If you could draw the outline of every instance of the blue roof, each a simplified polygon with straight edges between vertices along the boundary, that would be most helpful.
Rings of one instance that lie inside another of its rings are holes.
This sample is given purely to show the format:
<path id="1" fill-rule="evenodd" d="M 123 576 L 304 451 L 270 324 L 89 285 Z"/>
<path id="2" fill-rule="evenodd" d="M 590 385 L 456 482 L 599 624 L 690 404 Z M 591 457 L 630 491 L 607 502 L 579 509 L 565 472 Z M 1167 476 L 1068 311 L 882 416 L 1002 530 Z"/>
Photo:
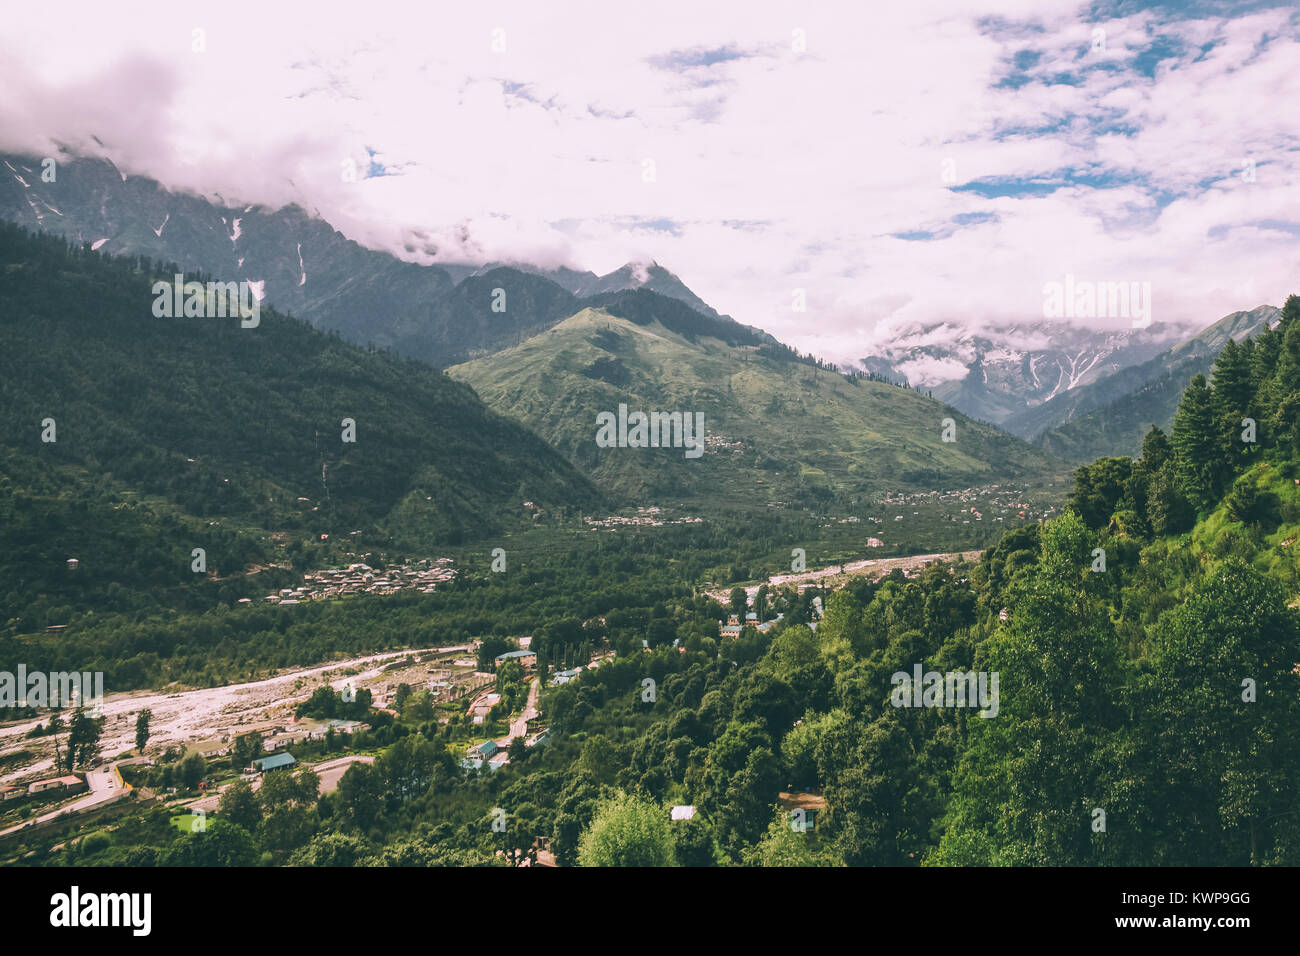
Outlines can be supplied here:
<path id="1" fill-rule="evenodd" d="M 528 656 L 533 656 L 536 652 L 529 650 L 518 650 L 500 654 L 495 657 L 497 661 Z"/>
<path id="2" fill-rule="evenodd" d="M 285 752 L 274 755 L 270 757 L 258 759 L 253 761 L 253 765 L 257 767 L 264 772 L 285 767 L 294 765 L 296 762 L 295 758 L 289 753 Z"/>

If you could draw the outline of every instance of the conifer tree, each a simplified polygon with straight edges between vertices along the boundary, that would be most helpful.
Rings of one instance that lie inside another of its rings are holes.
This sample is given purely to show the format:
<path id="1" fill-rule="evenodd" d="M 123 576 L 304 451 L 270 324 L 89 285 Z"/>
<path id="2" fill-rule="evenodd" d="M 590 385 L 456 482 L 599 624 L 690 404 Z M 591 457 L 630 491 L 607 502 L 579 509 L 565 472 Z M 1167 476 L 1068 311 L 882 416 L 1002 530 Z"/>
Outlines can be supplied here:
<path id="1" fill-rule="evenodd" d="M 1176 475 L 1178 487 L 1198 511 L 1206 509 L 1215 504 L 1222 468 L 1222 453 L 1217 440 L 1210 390 L 1203 375 L 1198 374 L 1191 381 L 1183 396 L 1173 421 L 1172 440 L 1176 455 Z"/>

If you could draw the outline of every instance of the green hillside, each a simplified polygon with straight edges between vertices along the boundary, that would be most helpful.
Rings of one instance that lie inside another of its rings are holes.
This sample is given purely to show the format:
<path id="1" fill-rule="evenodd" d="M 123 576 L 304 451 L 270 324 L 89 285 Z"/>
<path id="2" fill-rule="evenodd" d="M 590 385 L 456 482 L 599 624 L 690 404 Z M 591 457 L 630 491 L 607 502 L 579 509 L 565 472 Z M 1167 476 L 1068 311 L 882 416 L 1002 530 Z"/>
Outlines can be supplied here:
<path id="1" fill-rule="evenodd" d="M 470 390 L 422 364 L 350 345 L 294 319 L 264 310 L 257 328 L 241 328 L 237 318 L 154 318 L 152 282 L 172 269 L 143 259 L 113 259 L 0 225 L 0 514 L 4 515 L 0 560 L 5 617 L 44 606 L 74 605 L 126 609 L 131 590 L 149 591 L 151 601 L 185 604 L 172 590 L 207 585 L 232 597 L 230 578 L 267 562 L 305 566 L 318 556 L 337 558 L 348 545 L 424 549 L 530 524 L 525 499 L 545 509 L 581 506 L 599 500 L 591 484 L 535 435 L 488 410 Z M 193 547 L 207 551 L 208 578 L 190 571 Z M 343 441 L 343 419 L 355 421 L 356 442 Z M 46 419 L 54 419 L 54 442 L 41 441 Z M 70 556 L 79 559 L 75 574 L 64 566 Z"/>
<path id="2" fill-rule="evenodd" d="M 957 488 L 1009 479 L 1034 480 L 1053 470 L 1054 461 L 1024 442 L 977 423 L 915 391 L 818 367 L 768 344 L 718 338 L 728 329 L 674 329 L 652 315 L 659 296 L 636 292 L 642 306 L 630 320 L 610 313 L 622 305 L 585 309 L 551 329 L 505 351 L 448 369 L 448 374 L 471 385 L 488 404 L 538 432 L 605 490 L 644 500 L 685 499 L 698 503 L 853 504 L 887 491 L 909 488 Z M 702 456 L 689 461 L 681 448 L 597 447 L 596 415 L 601 412 L 617 413 L 621 403 L 629 410 L 703 413 L 708 445 Z M 955 419 L 955 442 L 942 441 L 943 419 Z"/>

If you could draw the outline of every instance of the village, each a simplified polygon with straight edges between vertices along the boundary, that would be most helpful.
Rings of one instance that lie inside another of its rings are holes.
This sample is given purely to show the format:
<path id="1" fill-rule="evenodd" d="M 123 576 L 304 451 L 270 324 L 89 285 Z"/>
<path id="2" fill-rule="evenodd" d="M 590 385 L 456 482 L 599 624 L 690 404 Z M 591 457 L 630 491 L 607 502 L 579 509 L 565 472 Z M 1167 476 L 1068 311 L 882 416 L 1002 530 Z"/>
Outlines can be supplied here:
<path id="1" fill-rule="evenodd" d="M 880 501 L 888 519 L 889 512 L 924 505 L 941 508 L 946 519 L 953 522 L 960 521 L 968 525 L 971 521 L 983 521 L 987 510 L 991 521 L 1017 520 L 1024 521 L 1047 519 L 1058 512 L 1055 505 L 1040 509 L 1029 500 L 1025 492 L 995 484 L 956 490 L 887 494 Z M 908 516 L 905 510 L 892 516 L 892 522 L 905 521 Z M 867 519 L 881 525 L 882 519 Z M 918 516 L 920 512 L 912 511 L 911 516 Z"/>
<path id="2" fill-rule="evenodd" d="M 703 517 L 689 516 L 673 519 L 665 518 L 659 506 L 638 507 L 636 514 L 632 516 L 610 516 L 600 519 L 584 516 L 583 521 L 590 528 L 615 529 L 625 527 L 658 527 L 675 524 L 696 524 L 703 523 Z"/>
<path id="3" fill-rule="evenodd" d="M 305 601 L 352 595 L 390 595 L 409 589 L 431 594 L 438 585 L 451 581 L 456 575 L 451 558 L 442 557 L 434 559 L 426 559 L 415 564 L 402 564 L 386 570 L 377 570 L 364 563 L 353 563 L 344 568 L 318 570 L 304 573 L 304 584 L 296 588 L 285 588 L 276 593 L 266 595 L 264 600 L 284 607 Z M 251 603 L 250 599 L 244 597 L 239 603 L 244 604 Z"/>

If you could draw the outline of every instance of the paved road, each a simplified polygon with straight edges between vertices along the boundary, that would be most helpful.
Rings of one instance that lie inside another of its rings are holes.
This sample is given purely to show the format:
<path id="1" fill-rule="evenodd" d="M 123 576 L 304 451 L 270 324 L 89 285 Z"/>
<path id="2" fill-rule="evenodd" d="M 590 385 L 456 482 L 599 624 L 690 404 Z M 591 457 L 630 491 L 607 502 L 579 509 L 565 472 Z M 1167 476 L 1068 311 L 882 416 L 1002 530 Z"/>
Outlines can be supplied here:
<path id="1" fill-rule="evenodd" d="M 119 787 L 111 765 L 104 769 L 87 771 L 86 778 L 90 791 L 71 803 L 58 809 L 33 818 L 23 823 L 0 832 L 6 834 L 22 828 L 29 824 L 36 825 L 51 821 L 63 815 L 82 813 L 104 804 L 124 798 L 130 793 L 129 789 Z"/>
<path id="2" fill-rule="evenodd" d="M 508 748 L 515 737 L 527 737 L 529 722 L 540 716 L 536 705 L 540 687 L 540 682 L 538 678 L 534 678 L 531 684 L 526 704 L 520 716 L 511 722 L 509 734 L 497 743 L 503 749 Z"/>
<path id="3" fill-rule="evenodd" d="M 373 764 L 375 757 L 368 755 L 350 755 L 321 763 L 312 768 L 318 775 L 320 779 L 320 794 L 327 794 L 337 789 L 339 781 L 353 763 Z"/>

